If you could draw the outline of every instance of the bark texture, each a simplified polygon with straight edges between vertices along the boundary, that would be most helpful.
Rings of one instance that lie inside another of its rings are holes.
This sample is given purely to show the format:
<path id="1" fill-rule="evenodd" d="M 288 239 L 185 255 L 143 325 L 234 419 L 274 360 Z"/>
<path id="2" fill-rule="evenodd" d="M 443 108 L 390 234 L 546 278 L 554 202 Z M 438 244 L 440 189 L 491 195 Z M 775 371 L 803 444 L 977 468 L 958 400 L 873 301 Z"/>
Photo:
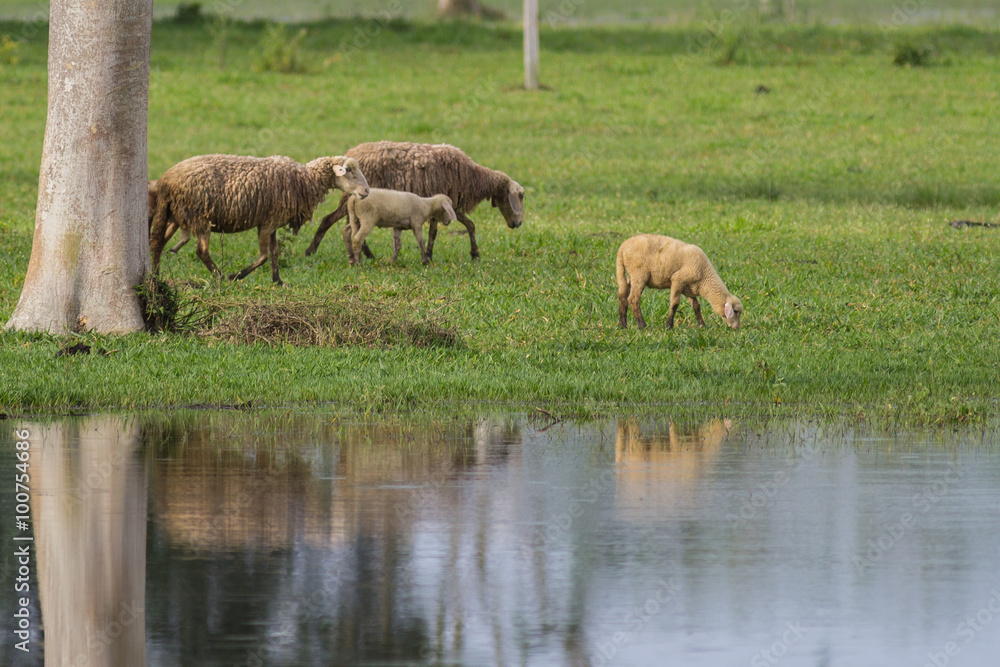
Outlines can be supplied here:
<path id="1" fill-rule="evenodd" d="M 147 121 L 152 0 L 109 0 L 102 2 L 56 0 L 51 3 L 48 70 L 48 106 L 32 250 L 21 296 L 7 328 L 21 330 L 59 332 L 89 329 L 105 332 L 125 332 L 143 329 L 140 305 L 132 287 L 140 283 L 149 266 L 147 212 Z"/>

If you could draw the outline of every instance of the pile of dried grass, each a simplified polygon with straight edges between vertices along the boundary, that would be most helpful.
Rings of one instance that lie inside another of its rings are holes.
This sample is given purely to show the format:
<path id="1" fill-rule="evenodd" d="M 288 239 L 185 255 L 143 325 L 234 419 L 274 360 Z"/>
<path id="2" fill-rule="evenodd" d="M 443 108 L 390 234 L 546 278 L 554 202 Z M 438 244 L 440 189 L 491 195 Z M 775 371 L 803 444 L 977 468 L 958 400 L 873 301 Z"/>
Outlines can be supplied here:
<path id="1" fill-rule="evenodd" d="M 205 306 L 218 312 L 209 327 L 197 332 L 201 335 L 236 344 L 265 343 L 271 345 L 291 344 L 297 346 L 358 346 L 377 347 L 400 344 L 422 347 L 459 345 L 460 341 L 457 331 L 429 315 L 414 317 L 400 313 L 398 307 L 379 301 L 364 299 L 355 294 L 341 293 L 322 297 L 302 298 L 270 302 L 242 302 L 223 305 L 205 300 Z"/>
<path id="2" fill-rule="evenodd" d="M 136 287 L 143 309 L 147 331 L 192 334 L 236 344 L 254 344 L 337 347 L 342 346 L 379 347 L 400 344 L 422 347 L 442 346 L 449 347 L 461 344 L 458 332 L 439 320 L 437 310 L 421 315 L 400 308 L 399 304 L 361 297 L 360 293 L 348 290 L 321 296 L 302 296 L 289 298 L 279 291 L 263 298 L 249 299 L 245 294 L 209 293 L 189 289 L 198 285 L 163 280 L 155 276 L 147 276 L 143 283 Z"/>

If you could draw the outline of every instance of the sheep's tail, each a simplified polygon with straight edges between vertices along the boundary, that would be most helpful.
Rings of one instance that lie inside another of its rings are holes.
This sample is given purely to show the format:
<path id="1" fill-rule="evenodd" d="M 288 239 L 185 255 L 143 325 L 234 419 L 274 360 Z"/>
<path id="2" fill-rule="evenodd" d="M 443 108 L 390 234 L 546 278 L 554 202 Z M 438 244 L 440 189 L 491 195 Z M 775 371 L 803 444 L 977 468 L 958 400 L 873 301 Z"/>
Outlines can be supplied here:
<path id="1" fill-rule="evenodd" d="M 169 208 L 168 197 L 163 193 L 158 193 L 156 205 L 156 210 L 149 231 L 149 241 L 151 265 L 150 270 L 153 274 L 157 272 L 161 255 L 167 241 L 166 231 L 169 214 Z"/>
<path id="2" fill-rule="evenodd" d="M 616 275 L 619 297 L 623 296 L 627 298 L 630 290 L 630 281 L 625 269 L 623 254 L 620 250 L 616 256 Z"/>
<path id="3" fill-rule="evenodd" d="M 627 321 L 628 303 L 628 299 L 630 292 L 630 281 L 625 269 L 623 254 L 620 248 L 616 256 L 616 276 L 618 289 L 619 311 L 619 327 L 625 328 Z"/>

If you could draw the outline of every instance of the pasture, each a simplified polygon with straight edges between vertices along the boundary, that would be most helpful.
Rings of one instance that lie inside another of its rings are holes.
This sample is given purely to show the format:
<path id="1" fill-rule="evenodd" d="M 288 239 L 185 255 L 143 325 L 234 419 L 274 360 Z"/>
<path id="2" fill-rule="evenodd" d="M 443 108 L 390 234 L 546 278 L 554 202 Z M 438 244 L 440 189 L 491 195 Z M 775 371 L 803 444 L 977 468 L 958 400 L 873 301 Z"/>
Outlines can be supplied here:
<path id="1" fill-rule="evenodd" d="M 471 263 L 460 224 L 441 229 L 431 265 L 423 267 L 409 234 L 398 265 L 390 265 L 391 234 L 379 229 L 368 239 L 379 260 L 351 269 L 336 226 L 311 258 L 303 254 L 321 217 L 335 208 L 340 193 L 331 194 L 298 236 L 281 232 L 283 289 L 273 288 L 266 268 L 235 284 L 217 285 L 189 246 L 162 261 L 162 277 L 183 283 L 182 298 L 218 301 L 235 310 L 332 298 L 350 308 L 384 310 L 454 331 L 457 343 L 414 346 L 399 338 L 331 346 L 254 343 L 190 334 L 59 337 L 0 333 L 0 410 L 18 412 L 218 405 L 329 403 L 352 412 L 410 409 L 456 412 L 502 406 L 584 416 L 617 410 L 681 413 L 830 415 L 933 423 L 982 419 L 1000 413 L 1000 229 L 950 227 L 952 219 L 997 222 L 1000 201 L 997 171 L 1000 35 L 994 28 L 953 26 L 845 27 L 773 24 L 737 17 L 712 33 L 701 21 L 680 25 L 547 25 L 542 29 L 542 92 L 522 90 L 521 34 L 516 25 L 368 19 L 326 19 L 300 25 L 160 20 L 154 25 L 149 124 L 149 172 L 152 179 L 183 158 L 203 153 L 286 154 L 302 162 L 378 139 L 453 143 L 484 165 L 503 170 L 527 188 L 525 224 L 510 231 L 487 201 L 474 212 L 482 259 Z M 0 29 L 13 45 L 0 53 L 0 318 L 6 322 L 17 302 L 30 251 L 45 113 L 46 53 L 44 30 L 28 39 L 25 23 L 5 22 Z M 642 303 L 649 329 L 618 329 L 613 257 L 620 242 L 640 231 L 670 235 L 701 246 L 746 310 L 741 330 L 731 331 L 705 306 L 706 328 L 696 328 L 689 305 L 682 304 L 674 330 L 665 331 L 668 293 L 647 290 Z M 255 256 L 256 235 L 215 235 L 210 251 L 223 272 L 238 270 Z M 896 66 L 892 61 L 909 47 L 927 56 L 924 66 Z M 96 353 L 56 357 L 68 342 L 86 342 Z"/>

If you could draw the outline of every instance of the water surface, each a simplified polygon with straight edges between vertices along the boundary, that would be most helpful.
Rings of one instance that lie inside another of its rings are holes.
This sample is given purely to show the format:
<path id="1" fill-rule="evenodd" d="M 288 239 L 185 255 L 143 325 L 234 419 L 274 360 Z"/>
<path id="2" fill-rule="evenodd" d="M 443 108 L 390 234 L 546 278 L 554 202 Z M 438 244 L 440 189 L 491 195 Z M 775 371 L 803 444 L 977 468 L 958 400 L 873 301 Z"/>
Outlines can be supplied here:
<path id="1" fill-rule="evenodd" d="M 1000 651 L 1000 444 L 996 427 L 892 433 L 804 423 L 758 424 L 721 419 L 684 423 L 623 417 L 594 423 L 556 423 L 516 416 L 420 423 L 401 418 L 354 424 L 329 415 L 206 413 L 155 420 L 98 416 L 30 425 L 37 475 L 32 503 L 46 652 L 72 650 L 110 628 L 122 632 L 90 653 L 107 664 L 194 665 L 787 665 L 791 666 L 992 665 Z M 83 628 L 77 623 L 81 608 L 102 621 Z M 133 621 L 122 613 L 137 606 L 146 613 Z M 14 467 L 6 439 L 2 464 Z"/>

